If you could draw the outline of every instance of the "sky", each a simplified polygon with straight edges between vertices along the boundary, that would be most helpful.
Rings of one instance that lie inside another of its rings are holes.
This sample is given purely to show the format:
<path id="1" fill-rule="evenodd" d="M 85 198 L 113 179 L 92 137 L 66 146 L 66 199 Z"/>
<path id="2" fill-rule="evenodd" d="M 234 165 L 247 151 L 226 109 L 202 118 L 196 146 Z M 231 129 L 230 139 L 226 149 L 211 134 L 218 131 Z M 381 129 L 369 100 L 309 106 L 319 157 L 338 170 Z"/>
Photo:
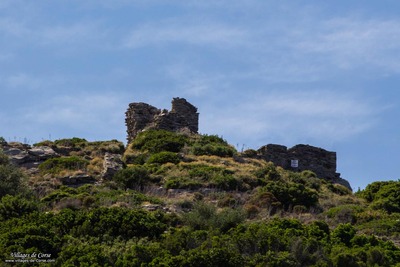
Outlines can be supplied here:
<path id="1" fill-rule="evenodd" d="M 297 144 L 307 144 L 337 152 L 337 170 L 343 178 L 348 180 L 355 191 L 374 181 L 399 180 L 400 140 L 400 14 L 400 0 L 363 1 L 345 0 L 326 1 L 216 0 L 211 1 L 177 0 L 55 0 L 0 0 L 0 135 L 8 141 L 18 141 L 32 144 L 43 140 L 79 137 L 92 141 L 117 139 L 126 142 L 125 113 L 130 102 L 145 102 L 159 108 L 170 109 L 172 97 L 183 97 L 198 108 L 200 114 L 199 131 L 203 134 L 217 134 L 239 149 L 256 149 L 270 143 L 291 147 Z"/>

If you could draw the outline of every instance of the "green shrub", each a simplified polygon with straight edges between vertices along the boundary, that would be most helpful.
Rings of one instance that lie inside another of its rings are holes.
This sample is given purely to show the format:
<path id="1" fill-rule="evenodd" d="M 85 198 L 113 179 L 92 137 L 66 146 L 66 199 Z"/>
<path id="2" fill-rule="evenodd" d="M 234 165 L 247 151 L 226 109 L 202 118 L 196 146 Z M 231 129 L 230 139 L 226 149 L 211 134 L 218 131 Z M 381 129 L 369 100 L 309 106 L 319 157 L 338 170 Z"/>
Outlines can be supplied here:
<path id="1" fill-rule="evenodd" d="M 176 153 L 167 151 L 163 151 L 155 154 L 153 154 L 148 158 L 147 163 L 151 163 L 164 164 L 169 162 L 172 163 L 176 164 L 180 162 L 180 158 L 179 157 Z"/>
<path id="2" fill-rule="evenodd" d="M 274 213 L 278 207 L 279 208 L 282 204 L 278 200 L 272 193 L 261 189 L 257 190 L 255 194 L 253 194 L 249 202 L 249 203 L 257 206 L 257 207 L 270 209 Z"/>
<path id="3" fill-rule="evenodd" d="M 300 173 L 302 177 L 307 178 L 317 178 L 317 175 L 313 172 L 309 170 L 305 170 Z"/>
<path id="4" fill-rule="evenodd" d="M 2 257 L 6 251 L 8 257 L 12 253 L 21 252 L 31 254 L 34 252 L 36 253 L 40 252 L 56 256 L 61 249 L 61 238 L 57 236 L 50 225 L 43 225 L 35 224 L 26 220 L 25 223 L 19 225 L 15 225 L 7 232 L 2 235 L 0 241 L 0 246 L 2 249 Z M 18 220 L 14 220 L 14 224 L 15 222 Z"/>
<path id="5" fill-rule="evenodd" d="M 226 174 L 221 174 L 219 175 L 215 175 L 212 180 L 210 184 L 210 185 L 222 190 L 239 190 L 241 187 L 241 182 L 232 175 Z"/>
<path id="6" fill-rule="evenodd" d="M 89 163 L 89 161 L 75 156 L 70 156 L 72 157 L 68 157 L 52 158 L 48 159 L 44 162 L 39 165 L 39 169 L 42 173 L 46 173 L 57 174 L 64 170 L 82 170 L 86 168 Z"/>
<path id="7" fill-rule="evenodd" d="M 69 187 L 65 186 L 62 186 L 58 189 L 53 191 L 41 199 L 42 202 L 48 202 L 46 203 L 54 202 L 58 202 L 63 199 L 71 197 L 77 194 L 77 190 L 74 188 Z"/>
<path id="8" fill-rule="evenodd" d="M 125 152 L 124 156 L 123 157 L 123 161 L 127 164 L 132 164 L 141 165 L 145 164 L 148 158 L 149 158 L 149 154 L 147 153 L 137 153 Z"/>
<path id="9" fill-rule="evenodd" d="M 200 182 L 192 179 L 190 179 L 183 177 L 170 177 L 172 178 L 168 178 L 164 185 L 166 189 L 187 189 L 194 190 L 202 187 L 203 185 L 204 184 Z"/>
<path id="10" fill-rule="evenodd" d="M 207 145 L 194 144 L 192 147 L 192 152 L 193 154 L 198 156 L 203 155 L 213 155 L 223 157 L 231 157 L 235 154 L 236 150 L 232 147 L 224 145 L 214 144 L 205 144 Z"/>
<path id="11" fill-rule="evenodd" d="M 77 147 L 83 147 L 87 145 L 88 141 L 85 139 L 74 137 L 72 138 L 64 139 L 60 139 L 53 142 L 57 146 L 70 147 L 74 148 Z"/>
<path id="12" fill-rule="evenodd" d="M 230 157 L 237 153 L 236 149 L 228 144 L 225 140 L 215 135 L 201 135 L 198 140 L 194 141 L 192 144 L 191 151 L 193 154 L 198 156 L 203 155 L 213 155 L 223 157 Z"/>
<path id="13" fill-rule="evenodd" d="M 336 242 L 340 242 L 345 244 L 346 246 L 350 246 L 351 242 L 351 241 L 354 237 L 356 233 L 356 231 L 354 227 L 351 224 L 347 223 L 345 224 L 339 224 L 332 232 L 332 237 Z"/>
<path id="14" fill-rule="evenodd" d="M 4 163 L 6 164 L 0 164 L 0 197 L 2 197 L 8 194 L 13 195 L 19 194 L 27 192 L 27 188 L 25 183 L 27 178 L 25 174 L 19 169 L 15 166 L 10 164 Z M 1 161 L 1 156 L 0 159 Z"/>
<path id="15" fill-rule="evenodd" d="M 369 185 L 362 191 L 356 194 L 366 199 L 367 201 L 371 203 L 371 209 L 382 209 L 390 213 L 396 212 L 400 212 L 400 181 L 387 181 L 383 182 L 375 182 Z"/>
<path id="16" fill-rule="evenodd" d="M 202 164 L 191 164 L 193 165 L 189 165 L 182 167 L 188 169 L 190 179 L 191 178 L 195 178 L 200 179 L 204 181 L 208 181 L 212 179 L 217 175 L 232 175 L 234 172 L 224 168 L 220 167 L 211 166 Z"/>
<path id="17" fill-rule="evenodd" d="M 274 165 L 271 163 L 270 162 L 267 166 L 263 167 L 260 168 L 255 171 L 254 174 L 257 178 L 258 184 L 261 185 L 266 185 L 268 181 L 277 181 L 281 180 L 281 176 Z"/>
<path id="18" fill-rule="evenodd" d="M 225 232 L 243 222 L 245 218 L 245 213 L 241 210 L 226 208 L 219 212 L 218 213 L 215 206 L 201 202 L 197 202 L 194 206 L 192 211 L 183 215 L 183 221 L 194 230 L 205 230 L 218 229 Z"/>
<path id="19" fill-rule="evenodd" d="M 271 193 L 284 205 L 285 209 L 287 209 L 296 205 L 302 205 L 308 208 L 313 206 L 318 203 L 318 193 L 314 190 L 308 188 L 301 184 L 293 183 L 270 182 L 262 188 Z"/>
<path id="20" fill-rule="evenodd" d="M 166 229 L 165 219 L 163 213 L 151 213 L 143 210 L 119 208 L 105 208 L 96 208 L 87 212 L 81 212 L 79 220 L 75 221 L 77 230 L 73 231 L 82 236 L 90 235 L 89 236 L 101 237 L 105 235 L 116 237 L 120 237 L 127 240 L 134 237 L 144 237 L 146 236 L 152 238 L 160 236 Z"/>
<path id="21" fill-rule="evenodd" d="M 252 149 L 248 149 L 242 152 L 242 154 L 243 156 L 252 158 L 257 156 L 258 152 L 256 150 Z"/>
<path id="22" fill-rule="evenodd" d="M 93 150 L 96 149 L 100 150 L 102 153 L 106 153 L 106 152 L 114 154 L 121 154 L 125 151 L 125 147 L 123 143 L 117 140 L 113 139 L 114 140 L 106 141 L 100 141 L 90 142 L 89 141 L 88 146 L 92 147 Z"/>
<path id="23" fill-rule="evenodd" d="M 352 191 L 346 187 L 342 185 L 338 184 L 333 184 L 329 183 L 327 187 L 330 191 L 334 193 L 342 196 L 347 195 L 351 195 L 352 193 Z"/>
<path id="24" fill-rule="evenodd" d="M 5 139 L 6 138 L 4 138 L 0 136 L 0 145 L 6 145 L 7 143 Z"/>
<path id="25" fill-rule="evenodd" d="M 99 244 L 90 244 L 79 242 L 74 242 L 74 243 L 66 245 L 61 252 L 58 257 L 56 262 L 58 266 L 113 266 L 103 246 Z"/>
<path id="26" fill-rule="evenodd" d="M 192 164 L 181 166 L 181 168 L 188 170 L 189 178 L 197 183 L 204 184 L 202 185 L 207 186 L 225 190 L 234 190 L 242 188 L 242 181 L 237 178 L 233 175 L 235 172 L 221 167 L 218 167 L 201 164 Z"/>
<path id="27" fill-rule="evenodd" d="M 0 207 L 0 219 L 5 220 L 9 219 L 13 217 L 18 217 L 31 212 L 38 210 L 38 206 L 36 202 L 27 199 L 22 197 L 23 196 L 15 196 L 7 195 L 1 198 Z"/>
<path id="28" fill-rule="evenodd" d="M 149 182 L 149 174 L 146 168 L 142 166 L 133 166 L 119 171 L 113 176 L 112 180 L 116 182 L 120 186 L 125 189 L 130 188 L 132 189 L 137 188 L 141 188 L 146 184 Z"/>
<path id="29" fill-rule="evenodd" d="M 180 151 L 188 141 L 188 137 L 177 133 L 164 130 L 150 130 L 139 133 L 134 140 L 130 144 L 132 148 L 137 149 L 143 152 L 147 151 L 151 153 L 157 153 L 163 151 L 176 152 L 180 152 Z"/>
<path id="30" fill-rule="evenodd" d="M 332 219 L 337 223 L 349 223 L 353 224 L 356 223 L 357 219 L 357 213 L 363 212 L 363 208 L 357 205 L 343 205 L 345 206 L 341 206 L 330 208 L 326 213 L 327 217 Z"/>
<path id="31" fill-rule="evenodd" d="M 46 146 L 51 147 L 55 146 L 54 142 L 49 140 L 46 140 L 33 144 L 34 147 L 41 146 Z"/>
<path id="32" fill-rule="evenodd" d="M 10 162 L 8 156 L 3 153 L 1 149 L 0 150 L 0 165 L 8 165 Z"/>

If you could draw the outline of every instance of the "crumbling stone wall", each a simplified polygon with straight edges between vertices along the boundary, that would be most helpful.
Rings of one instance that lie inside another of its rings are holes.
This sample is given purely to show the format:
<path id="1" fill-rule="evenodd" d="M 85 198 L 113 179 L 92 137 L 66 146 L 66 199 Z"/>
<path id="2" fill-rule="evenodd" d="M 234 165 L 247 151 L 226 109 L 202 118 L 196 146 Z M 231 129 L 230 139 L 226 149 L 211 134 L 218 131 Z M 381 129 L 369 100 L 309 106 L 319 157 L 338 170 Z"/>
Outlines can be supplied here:
<path id="1" fill-rule="evenodd" d="M 162 110 L 145 103 L 131 103 L 126 113 L 127 139 L 129 144 L 134 139 L 139 132 L 150 129 L 162 129 L 172 131 L 188 131 L 194 133 L 198 133 L 198 127 L 199 113 L 197 113 L 197 108 L 183 98 L 173 98 L 171 111 Z"/>
<path id="2" fill-rule="evenodd" d="M 273 144 L 269 144 L 262 147 L 257 151 L 259 157 L 269 162 L 273 162 L 277 166 L 281 166 L 282 168 L 294 171 L 312 170 L 318 177 L 332 181 L 332 182 L 341 184 L 351 189 L 350 184 L 345 180 L 340 177 L 340 173 L 336 173 L 336 152 L 329 151 L 313 146 L 300 144 L 288 149 L 286 146 Z"/>

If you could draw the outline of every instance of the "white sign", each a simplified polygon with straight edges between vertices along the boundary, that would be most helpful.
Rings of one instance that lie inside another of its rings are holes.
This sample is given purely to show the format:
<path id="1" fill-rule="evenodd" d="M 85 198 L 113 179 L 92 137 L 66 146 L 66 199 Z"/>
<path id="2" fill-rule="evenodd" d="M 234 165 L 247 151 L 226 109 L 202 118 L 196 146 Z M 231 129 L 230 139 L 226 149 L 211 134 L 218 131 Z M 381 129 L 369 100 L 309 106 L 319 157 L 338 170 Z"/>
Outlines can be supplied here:
<path id="1" fill-rule="evenodd" d="M 298 161 L 296 158 L 295 160 L 291 160 L 291 167 L 296 168 L 298 168 Z"/>

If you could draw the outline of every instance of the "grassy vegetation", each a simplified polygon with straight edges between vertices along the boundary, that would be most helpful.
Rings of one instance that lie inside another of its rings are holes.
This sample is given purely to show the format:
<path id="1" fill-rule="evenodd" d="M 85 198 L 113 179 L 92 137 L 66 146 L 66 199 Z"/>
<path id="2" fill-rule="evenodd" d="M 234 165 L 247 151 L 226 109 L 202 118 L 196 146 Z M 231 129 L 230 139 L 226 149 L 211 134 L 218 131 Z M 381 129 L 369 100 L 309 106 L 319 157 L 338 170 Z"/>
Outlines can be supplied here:
<path id="1" fill-rule="evenodd" d="M 118 141 L 92 142 L 79 138 L 45 141 L 36 145 L 47 145 L 60 153 L 62 157 L 45 160 L 39 167 L 39 171 L 27 174 L 9 162 L 7 157 L 0 152 L 0 262 L 9 259 L 12 252 L 30 253 L 39 252 L 51 254 L 55 266 L 400 266 L 400 207 L 400 181 L 374 182 L 355 194 L 344 187 L 319 178 L 312 171 L 291 172 L 250 156 L 254 151 L 239 153 L 223 139 L 214 135 L 185 135 L 164 131 L 147 131 L 140 134 L 126 149 Z M 107 181 L 100 180 L 105 152 L 123 155 L 125 166 Z M 57 179 L 69 172 L 89 173 L 98 179 L 98 184 L 89 184 L 75 188 L 61 185 Z M 39 266 L 38 262 L 28 266 Z"/>

